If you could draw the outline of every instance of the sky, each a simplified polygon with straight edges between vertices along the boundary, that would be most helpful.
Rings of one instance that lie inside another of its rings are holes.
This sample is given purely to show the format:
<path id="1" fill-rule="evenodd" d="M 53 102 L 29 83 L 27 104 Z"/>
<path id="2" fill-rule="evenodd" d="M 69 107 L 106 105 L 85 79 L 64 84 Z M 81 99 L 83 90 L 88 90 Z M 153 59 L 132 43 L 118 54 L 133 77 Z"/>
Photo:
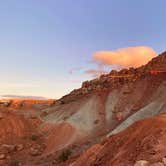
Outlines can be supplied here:
<path id="1" fill-rule="evenodd" d="M 129 0 L 49 0 L 5 0 L 0 2 L 0 95 L 31 95 L 42 96 L 50 98 L 58 98 L 75 89 L 80 87 L 82 82 L 93 77 L 84 72 L 87 70 L 98 69 L 98 67 L 92 60 L 92 55 L 96 52 L 103 50 L 114 50 L 122 48 L 138 46 L 147 46 L 153 48 L 158 54 L 166 50 L 166 12 L 165 8 L 166 4 L 166 0 L 141 0 L 137 1 Z M 105 68 L 111 71 L 111 66 Z"/>

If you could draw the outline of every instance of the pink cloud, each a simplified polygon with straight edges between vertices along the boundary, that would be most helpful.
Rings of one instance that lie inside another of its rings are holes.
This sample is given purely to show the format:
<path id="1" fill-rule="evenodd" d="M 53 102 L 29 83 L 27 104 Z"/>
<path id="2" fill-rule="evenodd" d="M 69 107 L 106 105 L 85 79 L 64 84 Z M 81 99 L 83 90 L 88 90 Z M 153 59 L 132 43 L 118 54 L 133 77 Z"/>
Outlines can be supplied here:
<path id="1" fill-rule="evenodd" d="M 104 51 L 96 52 L 93 56 L 93 60 L 99 64 L 106 65 L 117 65 L 123 67 L 138 67 L 142 65 L 144 65 L 154 57 L 158 55 L 157 54 L 152 48 L 143 46 L 139 46 L 141 47 L 132 47 L 124 48 L 113 51 Z"/>

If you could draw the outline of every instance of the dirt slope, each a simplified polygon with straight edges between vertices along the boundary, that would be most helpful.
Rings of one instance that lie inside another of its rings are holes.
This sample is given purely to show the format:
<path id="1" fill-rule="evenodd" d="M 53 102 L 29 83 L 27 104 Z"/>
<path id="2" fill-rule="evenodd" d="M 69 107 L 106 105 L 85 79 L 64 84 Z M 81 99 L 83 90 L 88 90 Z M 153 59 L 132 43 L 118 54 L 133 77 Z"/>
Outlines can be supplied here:
<path id="1" fill-rule="evenodd" d="M 152 118 L 146 119 L 136 122 L 132 125 L 123 131 L 104 140 L 101 144 L 97 144 L 93 146 L 85 152 L 79 157 L 73 161 L 68 161 L 65 165 L 76 166 L 129 166 L 133 166 L 136 161 L 142 160 L 146 160 L 152 164 L 153 163 L 161 161 L 165 157 L 166 153 L 166 114 L 165 114 Z"/>

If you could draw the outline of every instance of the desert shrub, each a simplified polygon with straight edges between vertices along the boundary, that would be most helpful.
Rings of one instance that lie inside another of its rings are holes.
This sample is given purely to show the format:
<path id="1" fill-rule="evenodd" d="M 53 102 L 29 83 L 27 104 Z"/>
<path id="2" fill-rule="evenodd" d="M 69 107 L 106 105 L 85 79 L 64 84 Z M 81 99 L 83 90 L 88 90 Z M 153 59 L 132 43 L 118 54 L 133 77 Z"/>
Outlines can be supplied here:
<path id="1" fill-rule="evenodd" d="M 10 106 L 12 102 L 10 100 L 8 103 L 7 101 L 4 105 L 5 107 L 9 107 Z"/>
<path id="2" fill-rule="evenodd" d="M 47 111 L 43 111 L 41 114 L 41 117 L 44 117 L 48 115 L 48 112 Z"/>
<path id="3" fill-rule="evenodd" d="M 60 104 L 62 104 L 62 105 L 66 103 L 63 101 L 61 101 Z"/>
<path id="4" fill-rule="evenodd" d="M 19 105 L 19 108 L 21 108 L 25 105 L 24 104 L 22 101 Z"/>
<path id="5" fill-rule="evenodd" d="M 36 141 L 38 138 L 38 136 L 34 134 L 31 136 L 31 140 L 34 141 Z"/>
<path id="6" fill-rule="evenodd" d="M 54 106 L 56 104 L 56 100 L 53 100 L 51 104 L 50 105 L 50 106 Z"/>
<path id="7" fill-rule="evenodd" d="M 58 158 L 58 159 L 60 162 L 64 162 L 64 161 L 68 160 L 71 154 L 71 150 L 69 149 L 65 149 L 67 150 L 62 151 Z"/>
<path id="8" fill-rule="evenodd" d="M 19 161 L 15 160 L 13 160 L 12 162 L 11 160 L 10 166 L 19 166 Z"/>
<path id="9" fill-rule="evenodd" d="M 100 120 L 96 119 L 94 122 L 94 124 L 98 124 Z"/>

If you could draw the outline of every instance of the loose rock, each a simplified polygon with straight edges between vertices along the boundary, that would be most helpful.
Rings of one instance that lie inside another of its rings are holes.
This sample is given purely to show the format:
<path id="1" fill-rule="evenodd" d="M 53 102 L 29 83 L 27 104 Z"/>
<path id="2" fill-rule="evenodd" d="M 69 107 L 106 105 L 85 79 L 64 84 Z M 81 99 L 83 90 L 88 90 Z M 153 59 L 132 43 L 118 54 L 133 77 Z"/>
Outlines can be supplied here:
<path id="1" fill-rule="evenodd" d="M 2 160 L 6 158 L 6 155 L 4 154 L 0 154 L 0 160 Z"/>
<path id="2" fill-rule="evenodd" d="M 137 161 L 134 165 L 135 166 L 150 166 L 149 162 L 145 160 L 139 160 L 141 161 Z"/>
<path id="3" fill-rule="evenodd" d="M 165 166 L 166 166 L 166 158 L 165 156 L 162 160 L 162 161 L 164 165 Z"/>
<path id="4" fill-rule="evenodd" d="M 159 162 L 151 164 L 151 166 L 163 166 L 165 165 L 161 162 Z"/>
<path id="5" fill-rule="evenodd" d="M 24 149 L 24 146 L 21 144 L 17 145 L 16 146 L 16 150 L 19 151 L 20 151 Z"/>

